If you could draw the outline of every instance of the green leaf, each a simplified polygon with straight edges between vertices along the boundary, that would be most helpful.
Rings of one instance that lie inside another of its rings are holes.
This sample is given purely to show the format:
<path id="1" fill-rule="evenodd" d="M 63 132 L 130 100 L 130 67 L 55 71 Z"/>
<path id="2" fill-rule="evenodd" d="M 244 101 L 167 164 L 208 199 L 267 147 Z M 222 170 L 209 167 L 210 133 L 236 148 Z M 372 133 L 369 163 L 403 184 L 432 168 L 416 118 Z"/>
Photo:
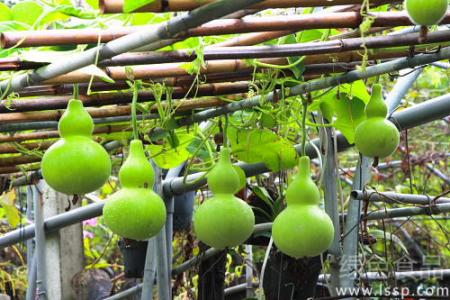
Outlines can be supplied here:
<path id="1" fill-rule="evenodd" d="M 95 66 L 95 65 L 91 65 L 78 70 L 81 72 L 102 80 L 109 83 L 114 83 L 115 81 L 110 77 L 101 69 Z"/>
<path id="2" fill-rule="evenodd" d="M 13 20 L 15 21 L 24 23 L 29 25 L 33 25 L 38 19 L 42 14 L 44 11 L 43 7 L 38 4 L 34 1 L 23 1 L 25 2 L 20 2 L 13 6 L 11 10 L 13 15 Z"/>
<path id="3" fill-rule="evenodd" d="M 277 171 L 294 167 L 296 165 L 297 153 L 291 143 L 268 129 L 238 130 L 233 127 L 229 127 L 227 134 L 229 140 L 232 148 L 238 158 L 243 161 L 249 163 L 258 163 L 263 162 L 267 167 L 273 171 Z"/>
<path id="4" fill-rule="evenodd" d="M 18 209 L 15 207 L 16 195 L 14 190 L 12 190 L 6 193 L 5 193 L 0 196 L 0 206 L 3 207 L 4 211 L 5 214 L 9 224 L 14 228 L 15 227 L 19 224 L 20 220 L 20 215 Z"/>
<path id="5" fill-rule="evenodd" d="M 13 15 L 9 7 L 2 3 L 0 3 L 0 22 L 9 21 L 13 19 Z"/>
<path id="6" fill-rule="evenodd" d="M 355 81 L 353 84 L 344 84 L 330 91 L 324 95 L 317 101 L 316 101 L 308 108 L 311 110 L 324 110 L 323 113 L 325 113 L 327 118 L 330 122 L 334 119 L 333 125 L 337 129 L 345 136 L 349 143 L 354 143 L 354 137 L 356 128 L 366 117 L 364 112 L 365 106 L 371 98 L 363 81 Z"/>
<path id="7" fill-rule="evenodd" d="M 177 136 L 179 143 L 176 148 L 172 148 L 167 142 L 163 145 L 155 145 L 153 144 L 146 147 L 150 152 L 156 164 L 161 168 L 165 169 L 169 169 L 175 167 L 179 165 L 188 159 L 191 155 L 187 148 L 194 138 L 193 135 L 182 132 L 177 132 Z"/>
<path id="8" fill-rule="evenodd" d="M 138 9 L 146 5 L 154 2 L 154 0 L 126 0 L 124 1 L 123 12 L 128 13 L 129 13 Z"/>

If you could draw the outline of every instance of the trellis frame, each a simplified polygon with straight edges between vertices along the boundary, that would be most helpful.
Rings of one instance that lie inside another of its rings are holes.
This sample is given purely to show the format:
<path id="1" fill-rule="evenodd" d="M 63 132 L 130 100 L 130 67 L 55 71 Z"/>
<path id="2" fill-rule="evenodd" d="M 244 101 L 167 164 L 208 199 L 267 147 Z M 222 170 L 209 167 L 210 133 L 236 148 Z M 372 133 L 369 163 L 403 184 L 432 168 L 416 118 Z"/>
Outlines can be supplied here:
<path id="1" fill-rule="evenodd" d="M 445 48 L 438 52 L 431 54 L 424 54 L 413 57 L 401 59 L 384 63 L 378 66 L 369 67 L 365 72 L 353 71 L 343 75 L 314 81 L 300 85 L 290 89 L 290 95 L 297 95 L 333 86 L 339 84 L 379 75 L 405 68 L 426 65 L 432 62 L 450 58 L 450 48 Z M 446 95 L 432 101 L 428 101 L 425 105 L 420 105 L 392 115 L 391 119 L 400 129 L 409 128 L 440 118 L 449 114 L 450 96 Z M 65 67 L 58 63 L 40 67 L 37 71 L 32 72 L 30 76 L 31 82 L 25 82 L 26 76 L 21 76 L 13 79 L 11 87 L 7 90 L 4 89 L 10 82 L 0 83 L 4 91 L 8 92 L 23 88 L 31 83 L 36 83 L 55 76 L 64 74 L 92 62 L 94 51 L 77 56 L 73 64 Z M 104 58 L 139 47 L 144 43 L 138 40 L 143 37 L 148 41 L 155 41 L 155 48 L 160 45 L 156 39 L 166 39 L 175 35 L 170 31 L 154 35 L 136 34 L 127 38 L 136 38 L 132 47 L 125 42 L 125 38 L 116 40 L 100 47 L 100 58 Z M 253 98 L 239 101 L 217 108 L 210 109 L 185 118 L 179 122 L 179 126 L 184 126 L 199 122 L 235 111 L 259 105 L 259 97 Z M 68 220 L 79 222 L 81 219 L 97 216 L 102 207 L 97 203 L 85 208 L 56 217 L 46 222 L 47 228 L 65 226 Z M 449 212 L 450 208 L 445 202 L 433 208 L 395 210 L 388 212 L 379 212 L 368 218 L 380 218 L 424 214 L 431 212 Z M 175 178 L 164 182 L 164 195 L 169 197 L 174 193 L 181 193 L 201 186 L 205 183 L 200 181 L 194 185 L 187 185 L 181 182 L 181 178 Z M 249 177 L 269 170 L 262 164 L 250 165 L 241 165 Z M 178 268 L 174 269 L 172 273 L 180 272 L 192 266 L 202 258 L 187 262 Z M 357 190 L 352 193 L 353 199 L 360 199 L 364 183 L 363 179 L 360 183 L 356 183 Z M 346 143 L 342 136 L 337 136 L 338 144 L 342 149 L 351 146 Z M 175 32 L 181 28 L 186 29 L 182 23 L 169 22 L 169 27 L 173 26 Z M 348 213 L 347 218 L 360 217 L 359 209 L 354 209 Z M 429 37 L 439 36 L 443 42 L 448 40 L 447 33 L 439 32 Z M 262 224 L 255 227 L 256 231 L 269 229 L 271 224 Z M 206 6 L 198 10 L 200 14 L 208 14 L 213 11 Z M 418 34 L 411 34 L 411 43 L 415 45 L 418 40 Z M 353 253 L 356 239 L 350 239 L 353 244 L 349 246 L 347 252 Z M 199 22 L 187 18 L 191 27 L 197 26 Z M 366 166 L 362 172 L 368 172 L 369 161 L 362 159 Z M 24 236 L 30 237 L 30 227 L 24 229 Z M 236 8 L 225 6 L 224 1 L 220 1 L 227 9 L 227 13 L 231 12 Z M 206 252 L 202 257 L 214 254 L 214 248 Z M 267 98 L 271 101 L 276 93 L 271 93 Z M 0 245 L 9 237 L 0 237 Z M 314 154 L 310 146 L 307 151 L 312 157 Z M 200 174 L 193 174 L 190 178 L 199 178 Z M 219 50 L 212 49 L 210 53 L 218 54 Z M 351 275 L 349 281 L 343 284 L 351 286 Z M 302 53 L 298 50 L 291 55 L 298 55 Z M 408 199 L 413 199 L 404 195 L 396 195 Z M 423 114 L 417 117 L 418 110 Z M 160 240 L 160 246 L 166 243 Z M 356 208 L 359 201 L 354 202 Z M 262 52 L 268 49 L 260 48 Z M 390 105 L 391 109 L 397 105 Z M 331 156 L 326 159 L 333 160 Z M 127 120 L 126 117 L 119 120 Z M 247 2 L 258 2 L 255 0 Z M 402 97 L 397 97 L 398 101 Z M 117 50 L 110 51 L 113 48 Z"/>

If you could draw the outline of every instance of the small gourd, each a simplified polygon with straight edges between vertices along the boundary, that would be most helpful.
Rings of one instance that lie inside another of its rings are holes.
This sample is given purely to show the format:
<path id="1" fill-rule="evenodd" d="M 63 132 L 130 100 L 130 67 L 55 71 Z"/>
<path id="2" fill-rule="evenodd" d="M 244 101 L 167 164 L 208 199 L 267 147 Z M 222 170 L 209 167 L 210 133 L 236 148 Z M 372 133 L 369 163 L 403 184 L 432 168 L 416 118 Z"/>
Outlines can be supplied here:
<path id="1" fill-rule="evenodd" d="M 222 148 L 218 162 L 207 176 L 207 181 L 209 188 L 213 193 L 213 197 L 205 201 L 196 211 L 194 217 L 194 229 L 198 239 L 210 246 L 218 249 L 222 249 L 239 245 L 246 241 L 252 234 L 255 222 L 255 218 L 251 207 L 245 202 L 233 195 L 242 188 L 242 179 L 230 160 L 230 150 L 227 148 Z"/>
<path id="2" fill-rule="evenodd" d="M 94 127 L 93 121 L 80 100 L 73 99 L 69 101 L 67 109 L 62 116 L 58 124 L 58 128 L 61 139 L 48 148 L 43 157 L 41 163 L 42 173 L 43 177 L 50 187 L 59 192 L 67 194 L 84 194 L 92 192 L 100 188 L 108 179 L 111 173 L 111 161 L 107 152 L 101 145 L 92 140 L 92 134 Z"/>
<path id="3" fill-rule="evenodd" d="M 448 4 L 448 0 L 405 0 L 405 6 L 410 19 L 414 24 L 423 26 L 427 26 L 438 25 L 442 20 L 445 16 L 447 10 Z"/>
<path id="4" fill-rule="evenodd" d="M 122 188 L 107 199 L 103 209 L 104 222 L 113 232 L 125 238 L 136 240 L 144 240 L 156 235 L 162 228 L 166 220 L 166 207 L 160 196 L 153 191 L 154 179 L 154 171 L 145 154 L 141 140 L 133 140 L 130 144 L 130 149 L 128 157 L 120 169 L 119 174 L 119 178 Z"/>
<path id="5" fill-rule="evenodd" d="M 398 130 L 395 125 L 386 119 L 388 109 L 383 99 L 382 92 L 382 86 L 379 84 L 375 84 L 372 89 L 372 95 L 370 100 L 365 109 L 367 119 L 359 124 L 355 132 L 355 144 L 360 153 L 367 157 L 380 158 L 384 158 L 392 154 L 398 146 L 400 141 L 400 136 Z"/>
<path id="6" fill-rule="evenodd" d="M 311 178 L 310 171 L 310 159 L 306 156 L 302 156 L 299 162 L 299 170 L 293 181 L 289 185 L 286 192 L 286 197 L 287 207 L 278 215 L 274 221 L 272 229 L 272 234 L 273 240 L 278 249 L 285 254 L 295 258 L 307 257 L 311 257 L 319 255 L 328 249 L 332 242 L 334 237 L 334 229 L 332 221 L 326 213 L 319 207 L 320 201 L 320 192 Z"/>

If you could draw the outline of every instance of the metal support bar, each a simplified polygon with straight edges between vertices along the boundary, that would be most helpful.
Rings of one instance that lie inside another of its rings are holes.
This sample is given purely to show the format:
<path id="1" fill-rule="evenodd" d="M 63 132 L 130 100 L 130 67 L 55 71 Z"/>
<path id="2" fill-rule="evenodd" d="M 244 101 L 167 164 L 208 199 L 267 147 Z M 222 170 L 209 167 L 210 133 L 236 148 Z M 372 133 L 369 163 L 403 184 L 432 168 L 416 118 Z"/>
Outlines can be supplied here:
<path id="1" fill-rule="evenodd" d="M 46 244 L 45 240 L 46 238 L 44 226 L 43 206 L 41 200 L 41 196 L 39 191 L 36 186 L 32 186 L 33 200 L 35 211 L 35 226 L 36 248 L 35 254 L 36 258 L 36 268 L 37 272 L 36 279 L 37 292 L 38 298 L 43 300 L 47 299 L 47 287 L 46 252 Z"/>
<path id="2" fill-rule="evenodd" d="M 390 192 L 378 192 L 374 190 L 355 190 L 351 192 L 352 199 L 356 200 L 360 200 L 374 202 L 396 203 L 401 204 L 416 204 L 420 205 L 441 204 L 450 203 L 450 198 L 446 198 L 442 197 L 437 198 L 434 196 L 425 195 L 407 194 L 402 194 Z"/>
<path id="3" fill-rule="evenodd" d="M 157 259 L 155 251 L 155 240 L 156 239 L 152 238 L 148 240 L 144 271 L 144 275 L 142 285 L 142 291 L 141 300 L 153 299 L 153 291 L 156 269 L 156 261 Z"/>

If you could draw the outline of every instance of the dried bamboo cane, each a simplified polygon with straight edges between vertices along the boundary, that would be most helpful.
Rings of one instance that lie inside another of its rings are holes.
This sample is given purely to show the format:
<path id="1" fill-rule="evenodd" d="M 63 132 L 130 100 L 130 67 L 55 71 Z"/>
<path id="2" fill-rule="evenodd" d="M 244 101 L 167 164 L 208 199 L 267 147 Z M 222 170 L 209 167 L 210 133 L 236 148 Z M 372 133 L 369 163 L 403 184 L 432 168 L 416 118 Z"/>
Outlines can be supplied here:
<path id="1" fill-rule="evenodd" d="M 34 97 L 29 99 L 25 98 L 21 98 L 12 100 L 4 100 L 0 101 L 0 113 L 5 113 L 43 110 L 60 109 L 66 108 L 68 101 L 73 97 L 69 96 L 55 96 L 53 97 L 38 98 Z M 171 96 L 174 99 L 183 99 L 186 97 L 196 97 L 222 95 L 226 95 L 244 93 L 248 91 L 249 86 L 249 82 L 237 82 L 235 83 L 226 83 L 202 84 L 195 88 L 185 87 L 174 87 Z M 132 92 L 113 92 L 111 93 L 100 93 L 87 96 L 81 94 L 80 97 L 86 107 L 95 106 L 100 106 L 116 104 L 130 104 L 133 94 Z M 155 99 L 153 91 L 143 91 L 139 93 L 138 100 L 140 102 L 154 101 Z M 166 94 L 163 98 L 165 101 Z"/>
<path id="2" fill-rule="evenodd" d="M 251 17 L 244 19 L 221 19 L 213 21 L 187 31 L 182 35 L 176 38 L 184 38 L 196 36 L 203 36 L 244 33 L 262 31 L 297 31 L 311 29 L 338 28 L 357 28 L 361 23 L 363 19 L 359 12 L 340 12 L 338 13 L 328 13 L 305 15 L 258 17 Z M 0 43 L 2 48 L 19 47 L 29 47 L 63 45 L 96 44 L 99 40 L 103 43 L 116 39 L 143 29 L 154 30 L 156 26 L 138 26 L 134 27 L 111 29 L 104 30 L 98 29 L 79 29 L 57 30 L 2 32 L 0 36 Z M 375 12 L 370 14 L 374 17 L 373 27 L 384 27 L 407 26 L 413 25 L 405 12 Z M 450 14 L 449 12 L 440 24 L 446 24 L 450 23 Z"/>
<path id="3" fill-rule="evenodd" d="M 258 4 L 249 7 L 255 9 L 283 8 L 300 7 L 310 7 L 361 4 L 362 0 L 336 0 L 332 1 L 326 0 L 268 0 Z M 215 0 L 169 0 L 165 1 L 161 0 L 155 0 L 155 1 L 137 10 L 137 12 L 158 12 L 175 11 L 188 11 L 199 7 L 200 6 L 213 2 Z M 101 13 L 107 14 L 114 13 L 123 13 L 123 0 L 99 0 L 99 5 Z M 379 5 L 387 3 L 395 3 L 400 1 L 390 0 L 372 0 L 369 2 L 373 5 Z"/>
<path id="4" fill-rule="evenodd" d="M 34 141 L 39 140 L 43 140 L 57 138 L 60 136 L 57 130 L 52 130 L 50 131 L 43 131 L 23 133 L 5 134 L 0 135 L 0 143 L 20 142 L 33 140 Z M 94 135 L 105 134 L 109 134 L 117 132 L 127 131 L 131 129 L 129 125 L 103 125 L 101 126 L 97 126 L 94 130 Z"/>

